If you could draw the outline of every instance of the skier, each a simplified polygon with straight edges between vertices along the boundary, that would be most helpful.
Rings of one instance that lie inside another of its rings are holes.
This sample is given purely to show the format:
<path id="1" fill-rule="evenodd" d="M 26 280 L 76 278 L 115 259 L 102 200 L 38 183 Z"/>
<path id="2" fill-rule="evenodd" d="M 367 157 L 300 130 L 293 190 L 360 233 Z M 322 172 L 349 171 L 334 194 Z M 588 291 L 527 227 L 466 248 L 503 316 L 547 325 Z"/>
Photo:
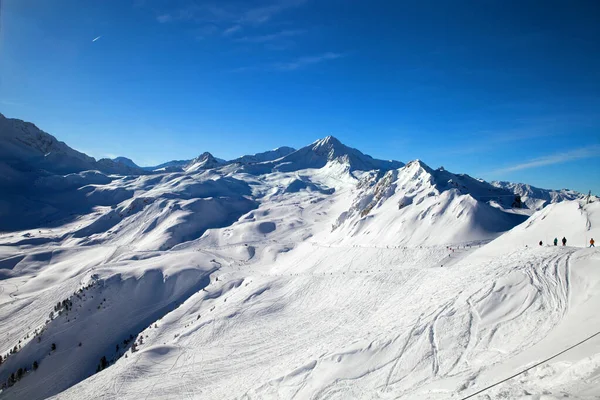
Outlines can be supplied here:
<path id="1" fill-rule="evenodd" d="M 554 246 L 557 246 L 558 240 L 556 237 L 554 240 Z"/>
<path id="2" fill-rule="evenodd" d="M 590 248 L 593 247 L 595 247 L 595 242 L 593 238 L 591 238 L 590 241 Z"/>
<path id="3" fill-rule="evenodd" d="M 539 243 L 539 246 L 542 246 L 543 244 L 543 243 L 541 240 Z"/>
<path id="4" fill-rule="evenodd" d="M 564 237 L 563 236 L 562 241 L 563 246 L 566 246 L 567 239 Z"/>

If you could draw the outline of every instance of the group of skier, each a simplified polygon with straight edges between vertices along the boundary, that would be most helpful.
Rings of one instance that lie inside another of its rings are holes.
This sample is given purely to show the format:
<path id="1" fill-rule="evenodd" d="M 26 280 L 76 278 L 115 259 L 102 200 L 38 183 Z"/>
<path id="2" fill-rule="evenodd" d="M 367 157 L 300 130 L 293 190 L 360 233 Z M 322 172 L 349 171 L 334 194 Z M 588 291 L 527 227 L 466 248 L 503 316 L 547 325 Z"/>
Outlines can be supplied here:
<path id="1" fill-rule="evenodd" d="M 594 247 L 595 247 L 595 242 L 593 238 L 591 238 L 589 242 L 590 244 L 589 248 Z M 566 246 L 567 240 L 564 236 L 562 239 L 562 245 L 565 246 Z M 556 246 L 558 245 L 558 240 L 556 237 L 553 242 L 555 247 Z M 543 241 L 540 241 L 539 244 L 541 246 L 543 245 Z"/>

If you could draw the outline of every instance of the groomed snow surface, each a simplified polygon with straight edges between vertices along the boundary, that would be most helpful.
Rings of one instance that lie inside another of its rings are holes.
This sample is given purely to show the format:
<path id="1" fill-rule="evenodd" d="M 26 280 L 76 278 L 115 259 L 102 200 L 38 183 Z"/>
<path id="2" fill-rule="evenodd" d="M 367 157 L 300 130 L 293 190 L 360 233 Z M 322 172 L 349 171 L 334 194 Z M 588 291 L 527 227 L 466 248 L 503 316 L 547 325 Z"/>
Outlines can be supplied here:
<path id="1" fill-rule="evenodd" d="M 0 399 L 225 399 L 462 399 L 539 363 L 544 362 L 471 398 L 484 399 L 600 399 L 600 334 L 600 267 L 600 252 L 586 246 L 591 237 L 600 238 L 600 203 L 550 197 L 551 204 L 535 212 L 541 203 L 529 198 L 532 208 L 511 209 L 514 193 L 507 188 L 428 167 L 420 161 L 404 164 L 373 160 L 329 137 L 297 151 L 286 149 L 280 159 L 263 161 L 252 155 L 253 164 L 226 163 L 205 153 L 189 169 L 132 176 L 85 172 L 36 178 L 37 192 L 15 192 L 2 200 L 5 208 L 23 212 L 21 221 L 6 220 L 0 238 L 0 352 L 7 357 L 0 366 L 0 382 L 8 382 L 21 367 L 20 379 L 0 393 Z M 39 205 L 34 193 L 43 193 L 49 209 L 43 212 L 11 203 L 16 197 Z M 568 246 L 552 246 L 552 239 L 566 237 Z M 550 358 L 589 337 L 585 342 L 556 357 Z"/>

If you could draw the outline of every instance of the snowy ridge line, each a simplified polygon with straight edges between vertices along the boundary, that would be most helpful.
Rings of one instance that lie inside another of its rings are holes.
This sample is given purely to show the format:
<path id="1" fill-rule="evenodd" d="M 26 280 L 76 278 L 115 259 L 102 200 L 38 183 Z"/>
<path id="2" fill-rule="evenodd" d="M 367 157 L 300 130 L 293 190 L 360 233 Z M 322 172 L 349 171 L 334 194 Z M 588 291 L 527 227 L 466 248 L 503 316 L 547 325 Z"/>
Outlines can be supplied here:
<path id="1" fill-rule="evenodd" d="M 494 387 L 506 382 L 535 368 L 575 348 L 599 335 L 600 335 L 600 331 L 599 331 L 577 343 L 562 351 L 523 370 L 509 377 L 497 382 L 482 389 L 472 394 L 462 398 L 459 400 L 466 400 L 484 392 Z"/>

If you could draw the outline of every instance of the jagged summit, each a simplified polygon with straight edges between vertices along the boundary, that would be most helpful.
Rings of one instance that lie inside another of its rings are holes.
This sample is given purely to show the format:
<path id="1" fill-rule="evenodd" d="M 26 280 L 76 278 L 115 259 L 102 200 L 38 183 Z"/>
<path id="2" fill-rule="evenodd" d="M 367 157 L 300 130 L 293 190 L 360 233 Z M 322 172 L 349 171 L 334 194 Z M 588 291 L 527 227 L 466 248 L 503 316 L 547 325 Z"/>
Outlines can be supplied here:
<path id="1" fill-rule="evenodd" d="M 344 146 L 341 141 L 333 136 L 330 135 L 325 137 L 314 142 L 313 141 L 313 145 L 316 147 L 321 147 L 340 146 Z"/>
<path id="2" fill-rule="evenodd" d="M 481 238 L 490 239 L 524 221 L 530 212 L 521 209 L 521 204 L 513 206 L 516 197 L 511 191 L 496 187 L 466 175 L 452 173 L 442 168 L 434 170 L 419 160 L 413 160 L 402 168 L 390 170 L 378 180 L 371 180 L 360 185 L 360 191 L 349 209 L 340 215 L 334 226 L 341 238 L 363 236 L 365 241 L 373 240 L 398 242 L 413 245 L 428 245 L 452 242 L 465 242 Z"/>
<path id="3" fill-rule="evenodd" d="M 215 158 L 212 154 L 208 152 L 201 153 L 201 155 L 194 159 L 186 166 L 185 171 L 188 172 L 195 172 L 199 170 L 212 169 L 223 165 L 224 163 Z"/>
<path id="4" fill-rule="evenodd" d="M 364 154 L 358 150 L 347 146 L 333 136 L 327 136 L 286 156 L 281 159 L 274 162 L 273 168 L 278 171 L 286 172 L 295 171 L 303 169 L 321 168 L 330 163 L 335 163 L 342 164 L 347 167 L 349 171 L 359 170 L 366 171 L 378 169 L 385 170 L 402 167 L 403 163 L 396 161 L 387 161 L 375 159 L 368 155 Z"/>
<path id="5" fill-rule="evenodd" d="M 514 192 L 501 187 L 495 186 L 485 181 L 474 178 L 466 174 L 456 174 L 449 171 L 442 167 L 435 169 L 431 168 L 421 160 L 417 159 L 406 164 L 400 171 L 400 175 L 408 175 L 413 179 L 419 178 L 421 181 L 426 182 L 438 192 L 454 189 L 462 194 L 467 194 L 476 199 L 486 202 L 492 201 L 505 207 L 510 208 L 515 199 Z"/>
<path id="6" fill-rule="evenodd" d="M 425 163 L 419 159 L 415 159 L 405 164 L 404 168 L 409 169 L 421 169 L 429 173 L 433 173 L 435 170 Z M 445 171 L 442 167 L 436 171 Z"/>

